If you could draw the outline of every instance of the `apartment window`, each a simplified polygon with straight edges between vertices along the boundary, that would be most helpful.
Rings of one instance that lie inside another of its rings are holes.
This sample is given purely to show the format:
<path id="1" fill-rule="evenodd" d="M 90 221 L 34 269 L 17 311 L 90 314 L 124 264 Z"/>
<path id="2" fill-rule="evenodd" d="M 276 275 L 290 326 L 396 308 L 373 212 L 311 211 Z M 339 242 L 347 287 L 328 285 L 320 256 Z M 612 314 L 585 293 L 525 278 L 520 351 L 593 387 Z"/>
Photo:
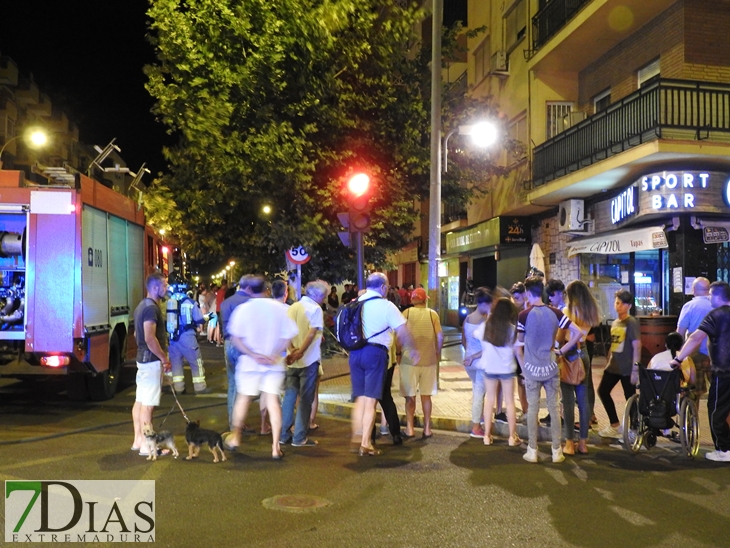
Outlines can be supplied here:
<path id="1" fill-rule="evenodd" d="M 550 139 L 571 126 L 571 114 L 573 107 L 573 103 L 569 102 L 547 102 L 546 107 L 546 139 Z"/>
<path id="2" fill-rule="evenodd" d="M 474 53 L 475 61 L 475 82 L 478 83 L 489 74 L 490 66 L 489 36 L 482 41 L 482 42 L 476 49 Z"/>
<path id="3" fill-rule="evenodd" d="M 504 16 L 505 42 L 505 48 L 508 53 L 526 36 L 526 25 L 527 17 L 526 6 L 527 2 L 524 0 L 516 0 L 506 12 Z"/>
<path id="4" fill-rule="evenodd" d="M 410 284 L 416 287 L 416 262 L 407 263 L 402 266 L 404 267 L 403 274 L 403 286 L 407 288 Z"/>
<path id="5" fill-rule="evenodd" d="M 637 77 L 638 82 L 638 86 L 640 89 L 643 85 L 652 80 L 660 75 L 660 62 L 659 57 L 644 67 L 638 70 Z"/>
<path id="6" fill-rule="evenodd" d="M 600 112 L 608 107 L 611 103 L 611 92 L 610 88 L 595 96 L 593 101 L 594 105 L 594 113 Z"/>
<path id="7" fill-rule="evenodd" d="M 523 111 L 511 122 L 508 128 L 508 134 L 511 139 L 517 140 L 523 143 L 527 143 L 527 122 L 526 111 Z"/>
<path id="8" fill-rule="evenodd" d="M 15 121 L 7 115 L 5 119 L 4 135 L 3 133 L 4 141 L 6 142 L 15 136 Z"/>

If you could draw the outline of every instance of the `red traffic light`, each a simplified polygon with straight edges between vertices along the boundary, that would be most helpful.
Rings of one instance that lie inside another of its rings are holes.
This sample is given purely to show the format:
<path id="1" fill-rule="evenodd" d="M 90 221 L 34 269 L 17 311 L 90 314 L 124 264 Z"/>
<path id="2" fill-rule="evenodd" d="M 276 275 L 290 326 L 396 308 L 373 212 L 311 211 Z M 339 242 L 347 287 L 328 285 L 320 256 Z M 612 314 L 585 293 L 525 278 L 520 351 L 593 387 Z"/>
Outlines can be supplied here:
<path id="1" fill-rule="evenodd" d="M 362 173 L 357 173 L 350 178 L 348 182 L 348 189 L 351 194 L 358 197 L 363 195 L 368 191 L 370 182 L 370 178 L 366 174 Z"/>

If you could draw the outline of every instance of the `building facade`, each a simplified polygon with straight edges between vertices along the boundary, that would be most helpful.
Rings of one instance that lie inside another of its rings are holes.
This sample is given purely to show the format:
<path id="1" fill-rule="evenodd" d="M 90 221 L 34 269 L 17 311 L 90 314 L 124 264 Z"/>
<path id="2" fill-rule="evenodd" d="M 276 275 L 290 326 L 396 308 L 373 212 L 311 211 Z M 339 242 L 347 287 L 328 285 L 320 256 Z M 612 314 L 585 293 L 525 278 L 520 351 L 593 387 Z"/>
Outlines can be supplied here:
<path id="1" fill-rule="evenodd" d="M 491 179 L 486 198 L 469 206 L 464 225 L 447 233 L 443 262 L 458 262 L 459 268 L 449 267 L 444 281 L 448 286 L 451 273 L 473 278 L 476 285 L 512 285 L 530 266 L 531 244 L 537 244 L 543 253 L 546 278 L 584 279 L 599 300 L 606 320 L 613 318 L 613 295 L 618 288 L 628 288 L 636 297 L 636 316 L 675 316 L 689 296 L 692 279 L 698 276 L 728 280 L 730 212 L 730 38 L 725 31 L 730 20 L 730 2 L 723 0 L 655 0 L 651 2 L 608 0 L 534 0 L 468 1 L 468 27 L 487 30 L 468 40 L 468 92 L 478 97 L 491 97 L 508 121 L 509 137 L 524 144 L 524 155 L 493 151 L 509 174 Z M 506 244 L 502 232 L 487 239 L 475 233 L 488 226 L 502 226 L 511 219 L 519 222 L 528 234 L 524 242 Z"/>

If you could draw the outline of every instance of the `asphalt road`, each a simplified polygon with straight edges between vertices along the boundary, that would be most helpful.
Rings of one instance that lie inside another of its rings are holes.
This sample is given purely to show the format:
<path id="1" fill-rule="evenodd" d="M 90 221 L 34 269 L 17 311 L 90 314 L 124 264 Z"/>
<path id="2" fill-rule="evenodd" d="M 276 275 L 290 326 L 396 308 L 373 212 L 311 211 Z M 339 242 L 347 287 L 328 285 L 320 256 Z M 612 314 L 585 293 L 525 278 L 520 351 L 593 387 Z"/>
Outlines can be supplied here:
<path id="1" fill-rule="evenodd" d="M 411 440 L 399 448 L 382 439 L 380 457 L 360 457 L 349 452 L 349 422 L 319 417 L 320 428 L 311 436 L 321 442 L 315 449 L 286 447 L 283 461 L 270 460 L 270 439 L 257 435 L 246 436 L 238 453 L 228 453 L 228 462 L 213 464 L 211 454 L 204 450 L 197 462 L 165 457 L 150 463 L 130 450 L 133 389 L 128 387 L 112 401 L 100 404 L 68 403 L 53 382 L 41 389 L 23 383 L 0 388 L 0 479 L 155 479 L 158 546 L 336 547 L 363 546 L 429 547 L 504 546 L 573 546 L 594 547 L 635 546 L 729 546 L 730 478 L 728 466 L 699 459 L 692 461 L 679 456 L 679 446 L 663 445 L 635 456 L 617 446 L 589 447 L 591 453 L 559 463 L 528 464 L 522 458 L 523 448 L 509 448 L 502 439 L 490 448 L 462 434 L 439 432 L 428 441 Z M 184 396 L 180 400 L 191 420 L 199 418 L 205 426 L 221 431 L 227 426 L 222 369 L 217 349 L 204 349 L 212 386 L 220 393 L 204 397 Z M 184 419 L 174 410 L 163 425 L 175 433 L 179 450 L 184 451 Z M 158 427 L 174 402 L 165 395 L 155 422 Z M 281 496 L 295 511 L 269 507 L 269 498 Z M 258 427 L 256 411 L 249 422 Z M 546 459 L 549 445 L 539 447 Z"/>

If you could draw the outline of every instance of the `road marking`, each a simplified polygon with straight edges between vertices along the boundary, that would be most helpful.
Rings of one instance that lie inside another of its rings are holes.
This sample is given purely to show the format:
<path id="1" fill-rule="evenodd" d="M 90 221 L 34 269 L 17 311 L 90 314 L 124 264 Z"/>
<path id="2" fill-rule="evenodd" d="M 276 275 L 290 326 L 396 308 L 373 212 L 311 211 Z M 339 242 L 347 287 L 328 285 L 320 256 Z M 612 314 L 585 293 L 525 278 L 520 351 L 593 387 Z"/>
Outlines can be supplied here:
<path id="1" fill-rule="evenodd" d="M 612 510 L 622 518 L 628 522 L 634 525 L 641 526 L 651 526 L 658 525 L 654 521 L 638 513 L 628 509 L 612 505 L 608 507 Z"/>
<path id="2" fill-rule="evenodd" d="M 565 476 L 564 472 L 556 469 L 550 468 L 544 468 L 545 472 L 553 478 L 557 482 L 562 485 L 568 485 L 568 481 Z"/>
<path id="3" fill-rule="evenodd" d="M 572 463 L 571 470 L 576 476 L 576 477 L 582 481 L 586 482 L 588 478 L 588 473 L 577 464 L 576 463 Z"/>
<path id="4" fill-rule="evenodd" d="M 594 488 L 603 498 L 607 500 L 612 501 L 614 500 L 614 495 L 612 492 L 599 488 L 595 487 L 597 488 Z"/>

